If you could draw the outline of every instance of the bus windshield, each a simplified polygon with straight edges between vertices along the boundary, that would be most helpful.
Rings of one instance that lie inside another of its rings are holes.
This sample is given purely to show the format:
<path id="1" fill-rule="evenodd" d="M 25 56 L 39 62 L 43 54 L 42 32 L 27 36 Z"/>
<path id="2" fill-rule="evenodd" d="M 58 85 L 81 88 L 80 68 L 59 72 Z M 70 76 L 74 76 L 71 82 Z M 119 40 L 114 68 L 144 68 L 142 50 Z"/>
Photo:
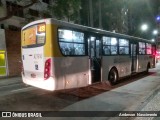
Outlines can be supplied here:
<path id="1" fill-rule="evenodd" d="M 34 47 L 36 47 L 44 45 L 45 41 L 45 35 L 46 31 L 45 26 L 46 28 L 45 24 L 37 24 L 39 25 L 35 25 L 27 28 L 22 31 L 22 39 L 21 43 L 23 48 Z"/>

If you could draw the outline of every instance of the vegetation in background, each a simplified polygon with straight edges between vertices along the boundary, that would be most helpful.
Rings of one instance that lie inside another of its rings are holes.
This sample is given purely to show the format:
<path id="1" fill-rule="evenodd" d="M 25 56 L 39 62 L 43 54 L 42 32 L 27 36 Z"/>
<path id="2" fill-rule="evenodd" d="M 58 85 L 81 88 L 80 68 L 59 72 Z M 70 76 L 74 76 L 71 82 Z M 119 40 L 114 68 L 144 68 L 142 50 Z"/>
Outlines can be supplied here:
<path id="1" fill-rule="evenodd" d="M 120 33 L 123 33 L 139 37 L 150 38 L 151 36 L 151 30 L 156 27 L 155 17 L 158 13 L 158 9 L 159 7 L 158 3 L 160 3 L 158 0 L 153 1 L 153 0 L 92 0 L 93 6 L 93 26 L 97 28 L 99 27 L 99 1 L 101 2 L 102 25 L 103 30 L 113 31 L 113 30 Z M 89 15 L 90 17 L 89 8 L 89 1 L 87 0 L 55 0 L 51 2 L 54 4 L 49 4 L 48 7 L 47 11 L 44 11 L 42 17 L 46 18 L 47 17 L 52 17 L 70 22 L 72 22 L 88 26 L 90 25 L 90 20 Z M 39 0 L 25 0 L 27 1 L 20 0 L 16 0 L 13 2 L 27 2 L 27 4 L 21 8 L 17 9 L 16 9 L 12 11 L 4 17 L 0 18 L 0 22 L 1 21 L 5 20 L 13 16 L 13 14 L 17 11 L 22 10 L 40 2 Z M 150 30 L 149 30 L 145 33 L 144 33 L 140 30 L 140 26 L 144 23 L 145 23 L 149 25 Z M 127 12 L 126 16 L 122 15 L 124 9 L 128 11 Z M 33 18 L 26 18 L 29 22 L 35 19 Z M 123 27 L 125 27 L 128 29 L 126 33 Z M 0 1 L 0 6 L 2 6 L 2 4 L 1 0 Z"/>
<path id="2" fill-rule="evenodd" d="M 81 0 L 54 0 L 54 4 L 53 5 L 49 5 L 48 8 L 48 9 L 51 13 L 53 17 L 54 16 L 58 19 L 66 19 L 69 23 L 69 21 L 73 21 L 77 23 L 78 23 L 79 19 L 80 19 L 79 15 L 79 11 L 81 8 Z"/>
<path id="3" fill-rule="evenodd" d="M 1 21 L 11 18 L 14 14 L 15 13 L 18 11 L 20 11 L 31 6 L 36 3 L 40 1 L 38 0 L 29 0 L 28 3 L 28 5 L 27 3 L 24 7 L 23 5 L 21 8 L 16 7 L 18 8 L 8 12 L 6 16 L 0 18 L 0 22 Z M 15 2 L 20 2 L 23 0 L 14 0 L 16 1 L 12 1 Z M 1 7 L 3 5 L 1 1 Z M 25 2 L 26 2 L 26 1 L 25 0 Z"/>

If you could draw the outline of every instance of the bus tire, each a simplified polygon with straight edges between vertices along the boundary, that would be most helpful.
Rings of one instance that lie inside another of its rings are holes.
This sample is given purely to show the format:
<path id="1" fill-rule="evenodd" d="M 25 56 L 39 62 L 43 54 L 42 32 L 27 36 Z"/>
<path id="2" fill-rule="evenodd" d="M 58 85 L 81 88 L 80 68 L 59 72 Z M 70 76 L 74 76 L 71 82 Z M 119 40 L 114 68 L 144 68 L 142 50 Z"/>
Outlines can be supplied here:
<path id="1" fill-rule="evenodd" d="M 115 85 L 117 83 L 118 79 L 118 73 L 116 69 L 114 68 L 112 68 L 109 73 L 108 78 L 109 82 L 111 85 Z"/>

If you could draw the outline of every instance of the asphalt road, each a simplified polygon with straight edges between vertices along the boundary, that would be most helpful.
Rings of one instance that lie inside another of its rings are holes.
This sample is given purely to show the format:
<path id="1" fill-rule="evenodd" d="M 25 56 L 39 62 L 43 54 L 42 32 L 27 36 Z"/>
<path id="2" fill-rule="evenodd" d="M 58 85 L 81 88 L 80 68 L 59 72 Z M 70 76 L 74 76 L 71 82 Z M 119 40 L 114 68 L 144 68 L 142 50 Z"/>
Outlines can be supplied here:
<path id="1" fill-rule="evenodd" d="M 35 88 L 28 86 L 27 86 L 22 83 L 15 83 L 13 84 L 0 86 L 0 97 L 4 97 L 3 96 L 17 93 L 24 91 L 30 90 Z"/>

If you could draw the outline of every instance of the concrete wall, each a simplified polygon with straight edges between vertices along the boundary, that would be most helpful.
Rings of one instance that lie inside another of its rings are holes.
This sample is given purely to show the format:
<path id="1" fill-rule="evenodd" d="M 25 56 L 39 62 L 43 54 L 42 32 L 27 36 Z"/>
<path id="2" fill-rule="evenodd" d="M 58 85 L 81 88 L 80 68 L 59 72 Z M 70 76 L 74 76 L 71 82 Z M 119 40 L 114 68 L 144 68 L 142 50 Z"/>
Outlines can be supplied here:
<path id="1" fill-rule="evenodd" d="M 21 61 L 21 44 L 20 39 L 21 41 L 21 36 L 20 31 L 17 31 L 5 30 L 6 42 L 7 53 L 8 63 L 8 68 L 9 76 L 15 76 L 20 75 L 21 71 L 21 65 L 19 61 Z"/>

